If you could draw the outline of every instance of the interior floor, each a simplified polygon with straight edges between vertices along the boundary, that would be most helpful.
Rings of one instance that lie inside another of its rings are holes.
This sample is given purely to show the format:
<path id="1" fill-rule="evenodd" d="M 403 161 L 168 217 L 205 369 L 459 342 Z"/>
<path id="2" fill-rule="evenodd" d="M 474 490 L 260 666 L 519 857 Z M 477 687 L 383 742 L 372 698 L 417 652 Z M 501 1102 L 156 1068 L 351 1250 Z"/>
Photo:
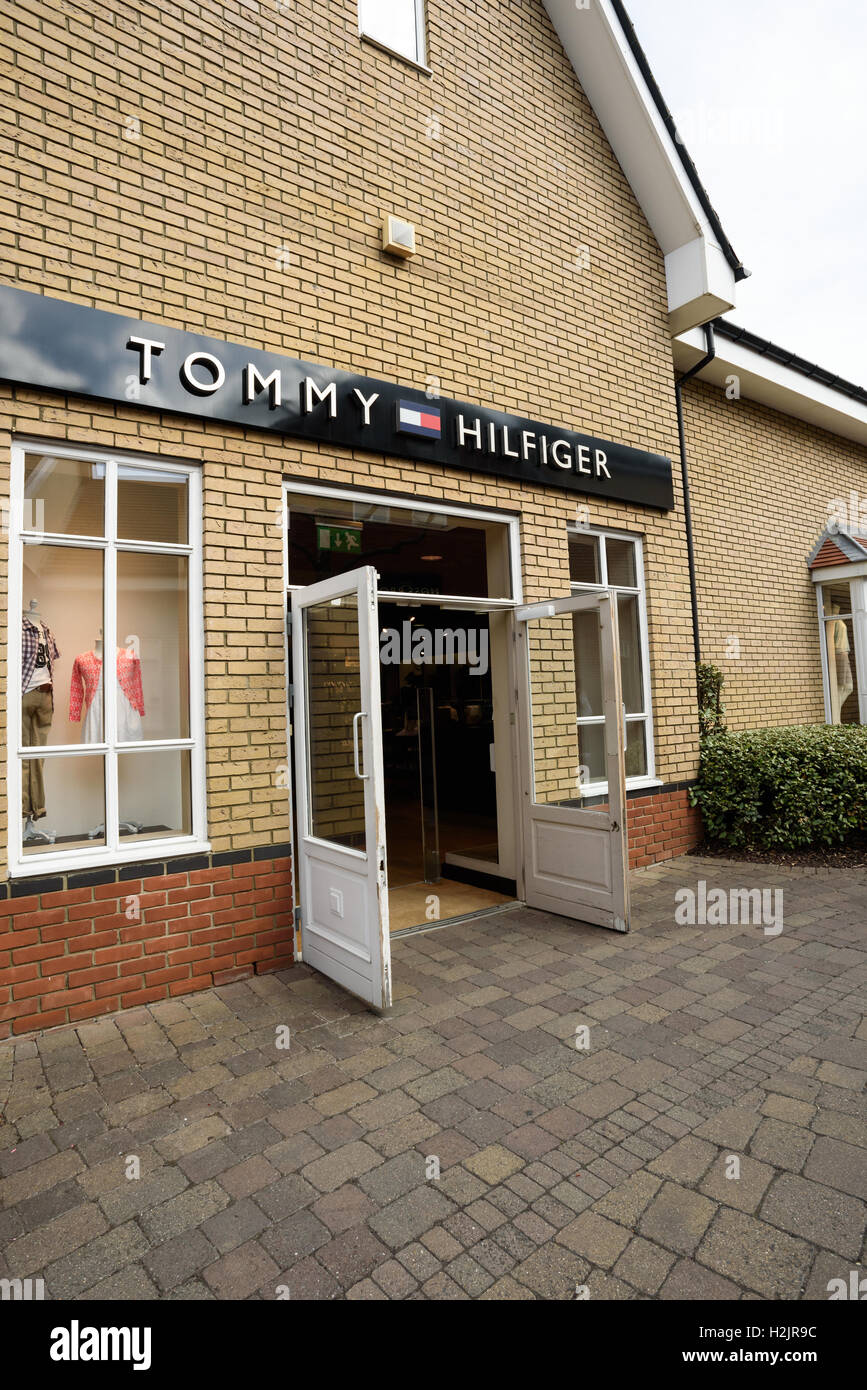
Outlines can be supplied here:
<path id="1" fill-rule="evenodd" d="M 462 916 L 513 901 L 509 895 L 432 873 L 425 881 L 421 828 L 421 809 L 418 797 L 390 796 L 387 783 L 386 804 L 390 931 L 394 932 L 436 921 Z M 490 817 L 470 812 L 447 812 L 439 817 L 440 863 L 444 864 L 449 851 L 496 864 L 497 854 L 496 840 L 491 844 L 492 829 Z"/>
<path id="2" fill-rule="evenodd" d="M 447 921 L 515 900 L 505 895 L 448 879 L 441 879 L 437 884 L 417 883 L 389 889 L 389 920 L 392 933 L 423 925 L 431 925 L 438 921 Z"/>

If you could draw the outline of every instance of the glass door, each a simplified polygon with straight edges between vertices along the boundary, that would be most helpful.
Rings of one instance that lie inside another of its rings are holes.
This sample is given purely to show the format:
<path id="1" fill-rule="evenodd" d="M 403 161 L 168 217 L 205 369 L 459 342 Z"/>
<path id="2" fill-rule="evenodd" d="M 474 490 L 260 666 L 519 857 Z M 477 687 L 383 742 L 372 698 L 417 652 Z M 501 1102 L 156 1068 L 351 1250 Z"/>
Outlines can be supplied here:
<path id="1" fill-rule="evenodd" d="M 518 692 L 522 750 L 523 896 L 528 905 L 621 932 L 629 930 L 629 902 L 624 752 L 624 711 L 621 690 L 616 594 L 611 589 L 529 605 L 515 611 L 519 664 Z M 601 774 L 608 780 L 605 804 L 588 807 L 581 790 Z M 599 689 L 589 693 L 581 656 L 591 640 L 599 646 L 593 665 Z M 591 712 L 595 722 L 585 727 L 579 721 Z"/>
<path id="2" fill-rule="evenodd" d="M 367 567 L 292 592 L 292 640 L 295 681 L 295 755 L 297 804 L 296 877 L 301 917 L 302 956 L 305 962 L 379 1009 L 391 1005 L 391 982 L 377 610 L 377 579 L 375 569 Z"/>

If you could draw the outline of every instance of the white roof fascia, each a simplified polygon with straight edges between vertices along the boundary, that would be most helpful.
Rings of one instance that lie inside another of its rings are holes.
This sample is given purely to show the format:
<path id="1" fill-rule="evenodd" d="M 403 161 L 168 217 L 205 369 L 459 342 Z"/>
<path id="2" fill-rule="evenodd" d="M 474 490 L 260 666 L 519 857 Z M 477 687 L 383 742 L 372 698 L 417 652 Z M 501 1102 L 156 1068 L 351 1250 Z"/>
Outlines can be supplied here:
<path id="1" fill-rule="evenodd" d="M 733 342 L 718 333 L 715 339 L 716 357 L 697 377 L 724 389 L 736 377 L 740 395 L 845 438 L 867 445 L 867 404 L 855 400 L 740 343 Z M 679 372 L 687 371 L 707 354 L 705 334 L 697 328 L 675 340 L 673 345 L 675 366 Z"/>
<path id="2" fill-rule="evenodd" d="M 684 168 L 677 149 L 638 66 L 610 0 L 591 0 L 585 9 L 572 0 L 542 0 L 572 66 L 665 257 L 671 335 L 682 333 L 728 311 L 735 306 L 735 276 L 718 243 Z"/>

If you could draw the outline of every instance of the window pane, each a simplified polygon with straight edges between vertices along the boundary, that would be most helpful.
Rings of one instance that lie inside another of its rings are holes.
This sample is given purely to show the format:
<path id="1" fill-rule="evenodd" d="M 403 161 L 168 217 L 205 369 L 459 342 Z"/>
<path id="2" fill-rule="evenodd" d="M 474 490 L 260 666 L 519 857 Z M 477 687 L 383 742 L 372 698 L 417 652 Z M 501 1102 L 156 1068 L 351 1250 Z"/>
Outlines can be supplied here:
<path id="1" fill-rule="evenodd" d="M 822 585 L 823 608 L 826 617 L 835 616 L 839 614 L 851 614 L 851 596 L 850 585 L 848 581 L 841 581 L 836 583 Z"/>
<path id="2" fill-rule="evenodd" d="M 647 772 L 646 726 L 644 721 L 629 721 L 626 726 L 625 775 L 629 777 L 645 776 Z"/>
<path id="3" fill-rule="evenodd" d="M 406 56 L 419 60 L 421 56 L 417 32 L 416 0 L 360 0 L 361 27 L 364 34 L 376 39 Z"/>
<path id="4" fill-rule="evenodd" d="M 609 538 L 605 540 L 607 561 L 608 585 L 615 587 L 637 587 L 637 573 L 634 542 Z"/>
<path id="5" fill-rule="evenodd" d="M 828 662 L 828 679 L 832 724 L 860 723 L 860 713 L 858 695 L 852 618 L 827 620 L 825 624 Z"/>
<path id="6" fill-rule="evenodd" d="M 640 631 L 640 617 L 638 596 L 622 595 L 618 595 L 618 611 L 620 642 L 622 697 L 627 714 L 644 713 Z"/>
<path id="7" fill-rule="evenodd" d="M 578 717 L 600 716 L 604 713 L 603 706 L 600 628 L 598 614 L 594 611 L 573 614 L 574 662 Z"/>
<path id="8" fill-rule="evenodd" d="M 23 548 L 22 687 L 22 737 L 25 745 L 97 742 L 102 740 L 103 707 L 101 683 L 103 604 L 103 551 L 25 543 Z"/>
<path id="9" fill-rule="evenodd" d="M 529 658 L 531 725 L 535 803 L 540 805 L 579 804 L 582 777 L 581 766 L 584 759 L 579 752 L 579 732 L 576 726 L 578 682 L 574 666 L 576 643 L 571 615 L 566 614 L 533 621 L 526 626 Z"/>
<path id="10" fill-rule="evenodd" d="M 136 468 L 120 465 L 118 471 L 118 536 L 123 539 L 179 544 L 188 544 L 188 487 L 186 477 L 154 468 Z"/>
<path id="11" fill-rule="evenodd" d="M 117 669 L 118 741 L 189 737 L 189 696 L 188 561 L 186 557 L 120 552 L 117 557 L 118 590 L 117 597 Z"/>
<path id="12" fill-rule="evenodd" d="M 99 537 L 104 536 L 104 463 L 55 456 L 49 453 L 33 452 L 25 456 L 24 505 L 23 528 L 60 534 Z"/>
<path id="13" fill-rule="evenodd" d="M 22 758 L 22 814 L 25 821 L 23 850 L 24 856 L 105 845 L 104 758 L 97 756 L 61 756 L 42 759 Z"/>
<path id="14" fill-rule="evenodd" d="M 309 819 L 311 835 L 360 850 L 365 848 L 365 810 L 364 783 L 356 775 L 354 765 L 353 719 L 362 706 L 359 653 L 359 620 L 355 597 L 315 605 L 306 611 L 308 709 L 307 720 L 309 775 Z M 358 721 L 359 755 L 363 758 L 363 720 Z"/>
<path id="15" fill-rule="evenodd" d="M 188 750 L 166 750 L 146 752 L 119 753 L 118 762 L 119 817 L 121 842 L 192 834 L 190 778 L 190 754 Z"/>
<path id="16" fill-rule="evenodd" d="M 508 529 L 504 524 L 438 512 L 382 505 L 366 501 L 289 494 L 288 501 L 289 584 L 306 585 L 343 574 L 364 565 L 374 565 L 379 572 L 379 592 L 390 592 L 508 598 L 512 597 Z"/>
<path id="17" fill-rule="evenodd" d="M 591 536 L 570 535 L 569 542 L 570 577 L 572 583 L 601 584 L 601 576 L 598 539 Z"/>
<path id="18" fill-rule="evenodd" d="M 578 732 L 580 761 L 583 769 L 582 783 L 605 781 L 607 777 L 605 753 L 605 724 L 579 726 Z"/>

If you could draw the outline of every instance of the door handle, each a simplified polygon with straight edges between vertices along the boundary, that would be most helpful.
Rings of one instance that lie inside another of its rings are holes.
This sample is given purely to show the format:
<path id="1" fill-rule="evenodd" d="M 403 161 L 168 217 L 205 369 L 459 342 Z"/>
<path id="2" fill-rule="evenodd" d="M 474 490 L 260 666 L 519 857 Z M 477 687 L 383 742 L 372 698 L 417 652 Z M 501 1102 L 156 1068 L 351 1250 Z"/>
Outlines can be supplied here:
<path id="1" fill-rule="evenodd" d="M 366 772 L 362 773 L 360 766 L 360 753 L 358 732 L 359 722 L 365 715 L 363 711 L 355 714 L 353 721 L 353 737 L 354 769 L 356 777 L 362 780 L 367 780 L 370 775 Z"/>

